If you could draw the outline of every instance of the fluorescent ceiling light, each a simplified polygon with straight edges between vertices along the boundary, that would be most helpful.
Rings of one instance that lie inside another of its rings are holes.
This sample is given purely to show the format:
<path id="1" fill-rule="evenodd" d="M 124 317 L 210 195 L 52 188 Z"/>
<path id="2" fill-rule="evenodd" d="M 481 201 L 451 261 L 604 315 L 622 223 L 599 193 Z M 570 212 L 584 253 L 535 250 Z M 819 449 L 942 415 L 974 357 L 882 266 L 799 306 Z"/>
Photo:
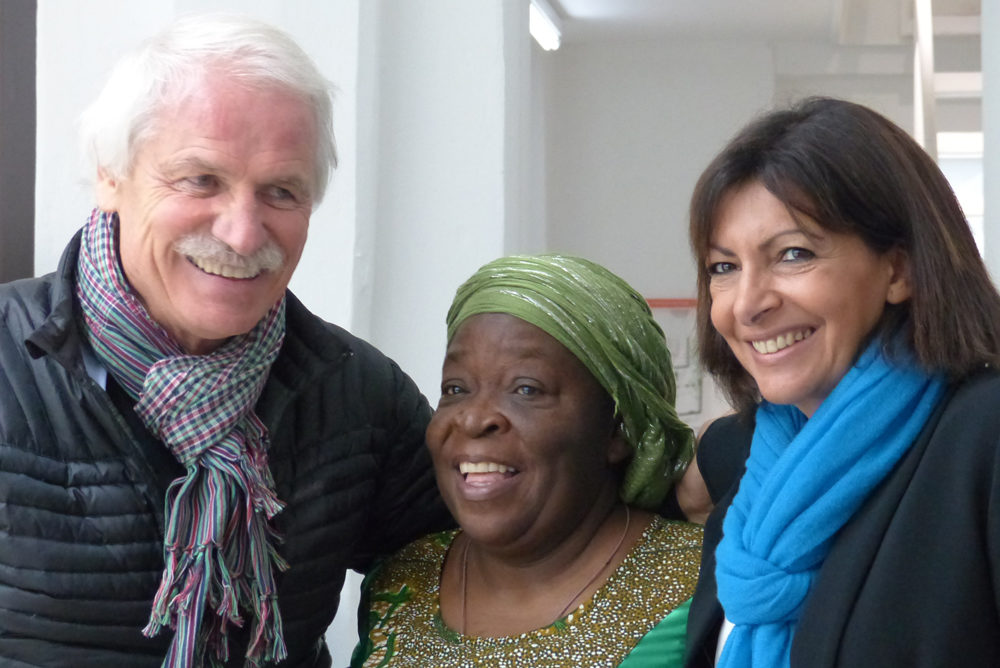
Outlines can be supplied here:
<path id="1" fill-rule="evenodd" d="M 561 41 L 561 32 L 557 24 L 557 19 L 552 9 L 545 0 L 531 0 L 529 7 L 529 31 L 532 36 L 544 50 L 551 51 L 559 48 Z"/>

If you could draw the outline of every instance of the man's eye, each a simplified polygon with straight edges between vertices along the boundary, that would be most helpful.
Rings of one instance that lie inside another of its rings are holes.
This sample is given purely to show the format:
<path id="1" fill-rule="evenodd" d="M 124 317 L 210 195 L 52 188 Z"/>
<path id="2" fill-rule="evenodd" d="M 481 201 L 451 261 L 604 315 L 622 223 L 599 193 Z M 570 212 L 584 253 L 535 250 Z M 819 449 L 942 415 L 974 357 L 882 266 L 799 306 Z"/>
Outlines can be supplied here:
<path id="1" fill-rule="evenodd" d="M 213 188 L 218 184 L 218 180 L 213 175 L 203 174 L 185 178 L 185 181 L 190 185 L 196 188 L 203 189 Z"/>
<path id="2" fill-rule="evenodd" d="M 279 208 L 293 208 L 299 206 L 301 199 L 298 192 L 287 188 L 275 185 L 266 187 L 262 192 L 263 198 L 273 206 Z"/>
<path id="3" fill-rule="evenodd" d="M 523 384 L 515 387 L 515 393 L 520 395 L 529 397 L 534 396 L 540 394 L 540 389 L 531 385 Z"/>
<path id="4" fill-rule="evenodd" d="M 453 396 L 462 393 L 463 389 L 459 385 L 455 384 L 447 384 L 443 385 L 442 384 L 441 393 L 442 396 Z"/>
<path id="5" fill-rule="evenodd" d="M 268 196 L 278 200 L 294 200 L 295 196 L 291 191 L 282 187 L 274 186 L 267 189 Z"/>

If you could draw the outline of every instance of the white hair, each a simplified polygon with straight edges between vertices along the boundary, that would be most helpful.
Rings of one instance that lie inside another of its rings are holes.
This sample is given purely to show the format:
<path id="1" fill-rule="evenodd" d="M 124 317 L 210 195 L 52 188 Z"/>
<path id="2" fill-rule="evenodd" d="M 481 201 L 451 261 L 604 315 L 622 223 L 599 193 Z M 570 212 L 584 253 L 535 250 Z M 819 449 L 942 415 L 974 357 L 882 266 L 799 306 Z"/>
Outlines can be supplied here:
<path id="1" fill-rule="evenodd" d="M 219 71 L 253 89 L 281 87 L 303 98 L 312 109 L 316 120 L 317 136 L 314 203 L 321 201 L 337 158 L 332 123 L 332 86 L 319 71 L 315 64 L 287 33 L 265 23 L 242 16 L 229 14 L 193 14 L 182 18 L 123 58 L 115 65 L 98 97 L 80 116 L 79 124 L 83 153 L 92 176 L 102 170 L 113 178 L 123 178 L 129 174 L 138 149 L 156 131 L 155 121 L 163 108 L 182 99 L 192 85 L 208 71 Z"/>

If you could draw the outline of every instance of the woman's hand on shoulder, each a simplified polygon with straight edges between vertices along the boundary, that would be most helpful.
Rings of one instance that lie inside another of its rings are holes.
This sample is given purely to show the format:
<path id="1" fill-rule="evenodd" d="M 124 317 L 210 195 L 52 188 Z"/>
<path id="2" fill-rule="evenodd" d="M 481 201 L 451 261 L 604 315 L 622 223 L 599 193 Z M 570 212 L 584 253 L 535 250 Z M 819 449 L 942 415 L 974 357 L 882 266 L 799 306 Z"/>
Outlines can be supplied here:
<path id="1" fill-rule="evenodd" d="M 704 524 L 715 506 L 698 466 L 697 453 L 692 458 L 683 476 L 676 486 L 676 495 L 679 506 L 688 520 L 695 523 Z M 702 425 L 697 435 L 695 453 L 702 436 L 708 428 L 717 418 L 713 418 Z"/>

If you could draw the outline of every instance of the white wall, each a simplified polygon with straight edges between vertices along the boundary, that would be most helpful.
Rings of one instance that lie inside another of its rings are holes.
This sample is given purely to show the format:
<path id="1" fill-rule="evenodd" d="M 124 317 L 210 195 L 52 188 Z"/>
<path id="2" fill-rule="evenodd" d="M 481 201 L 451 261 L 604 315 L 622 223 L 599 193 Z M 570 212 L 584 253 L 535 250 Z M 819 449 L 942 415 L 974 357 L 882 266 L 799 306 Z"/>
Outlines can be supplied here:
<path id="1" fill-rule="evenodd" d="M 399 2 L 379 0 L 376 20 L 378 28 L 378 154 L 373 249 L 370 263 L 373 309 L 370 314 L 370 340 L 403 365 L 432 402 L 436 404 L 445 342 L 444 318 L 456 287 L 480 265 L 505 252 L 505 222 L 520 205 L 517 186 L 509 186 L 508 179 L 516 178 L 517 142 L 522 130 L 515 127 L 526 92 L 508 88 L 507 77 L 524 77 L 526 41 L 507 42 L 504 31 L 522 15 L 526 30 L 526 12 L 515 0 L 487 3 Z"/>
<path id="2" fill-rule="evenodd" d="M 711 158 L 752 115 L 770 106 L 774 94 L 775 78 L 771 50 L 759 43 L 686 43 L 642 42 L 569 45 L 552 54 L 552 66 L 548 129 L 548 232 L 550 249 L 585 256 L 621 275 L 647 298 L 694 298 L 696 277 L 687 238 L 687 214 L 690 195 L 698 175 Z M 728 409 L 705 378 L 699 413 L 683 416 L 693 426 Z"/>
<path id="3" fill-rule="evenodd" d="M 120 0 L 97 0 L 87 5 L 69 0 L 39 0 L 37 6 L 37 103 L 35 273 L 43 274 L 54 270 L 64 247 L 72 235 L 86 220 L 94 204 L 92 189 L 84 180 L 91 177 L 82 173 L 75 124 L 76 119 L 83 107 L 96 95 L 97 89 L 116 57 L 126 48 L 157 29 L 174 14 L 170 4 L 141 5 Z M 86 52 L 87 57 L 80 57 L 80 52 Z"/>
<path id="4" fill-rule="evenodd" d="M 869 47 L 834 46 L 830 44 L 798 42 L 785 42 L 774 45 L 776 86 L 774 104 L 787 104 L 807 96 L 822 95 L 844 98 L 875 109 L 906 130 L 912 133 L 913 121 L 913 104 L 912 45 Z"/>

